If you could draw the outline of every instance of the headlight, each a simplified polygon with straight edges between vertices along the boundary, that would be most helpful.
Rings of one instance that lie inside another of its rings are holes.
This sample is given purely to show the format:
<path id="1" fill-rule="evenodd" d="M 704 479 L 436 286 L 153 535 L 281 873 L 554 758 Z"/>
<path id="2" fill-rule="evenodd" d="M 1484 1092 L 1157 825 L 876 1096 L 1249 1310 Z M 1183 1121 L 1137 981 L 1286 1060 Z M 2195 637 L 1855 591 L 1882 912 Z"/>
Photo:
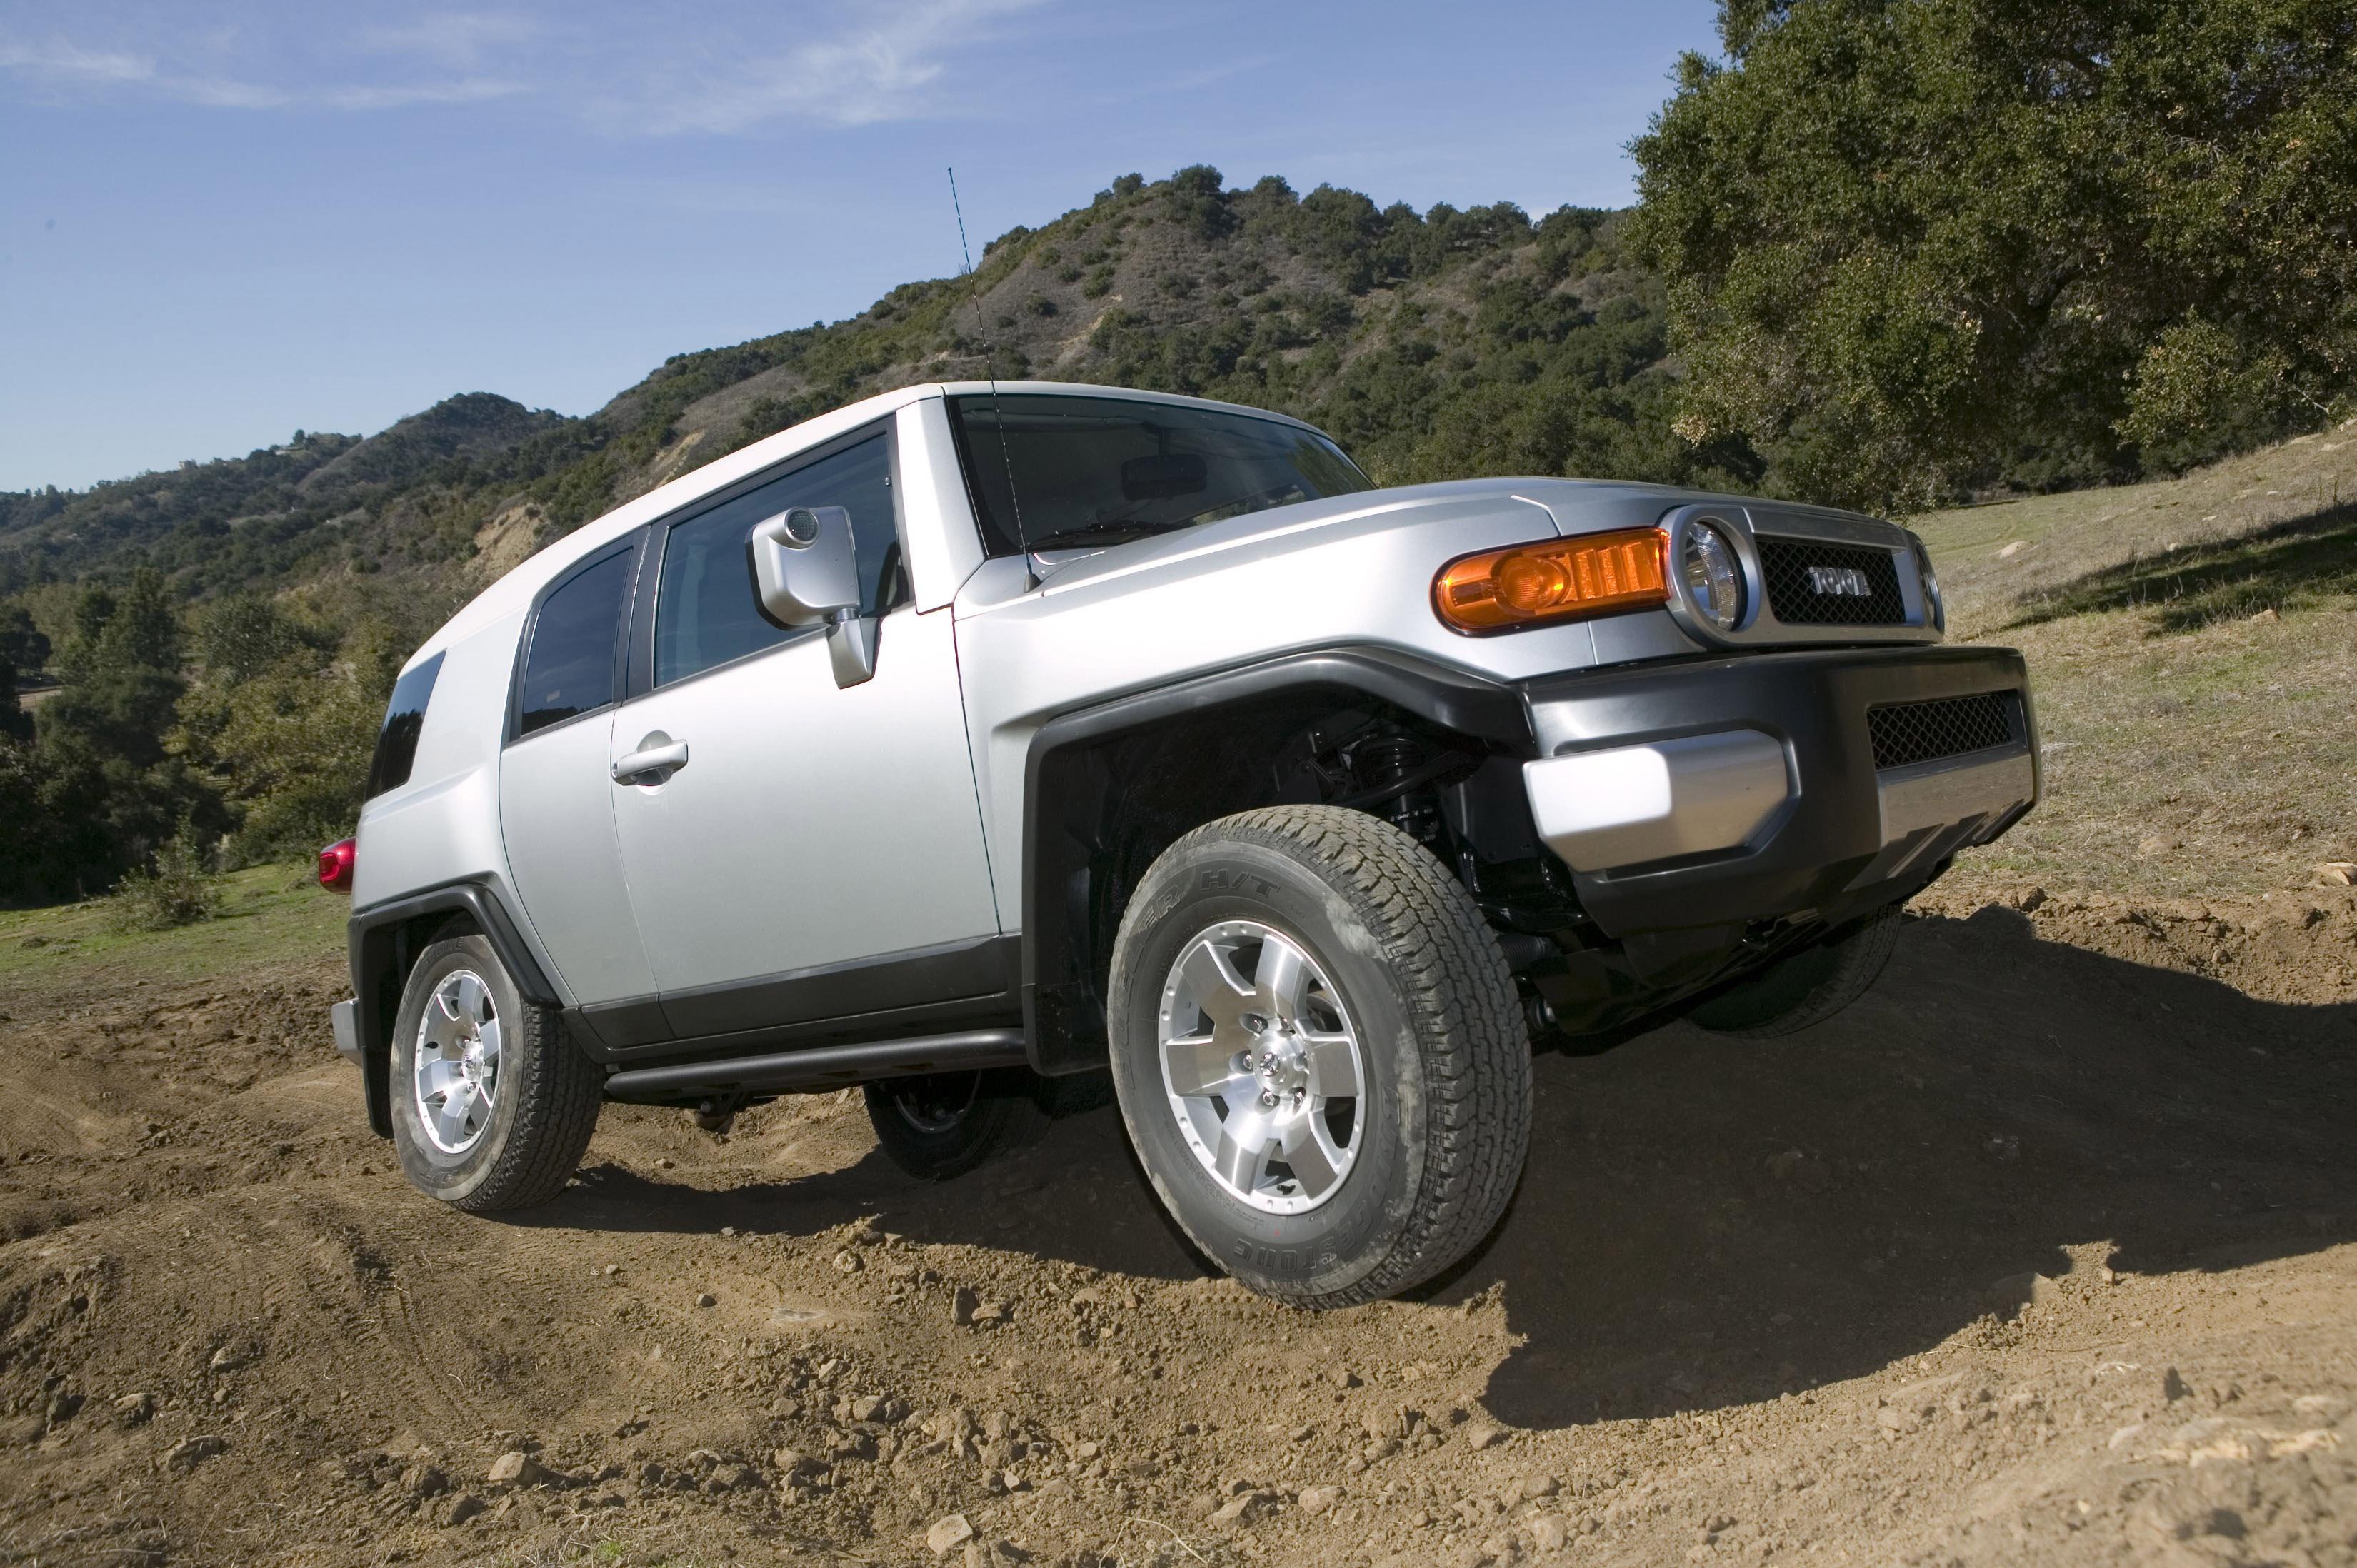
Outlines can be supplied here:
<path id="1" fill-rule="evenodd" d="M 1945 626 L 1944 604 L 1929 550 L 1923 540 L 1910 533 L 1910 539 L 1927 611 L 1927 618 L 1933 629 L 1944 632 Z"/>
<path id="2" fill-rule="evenodd" d="M 1696 521 L 1687 528 L 1681 552 L 1680 571 L 1691 604 L 1698 616 L 1720 632 L 1730 632 L 1743 620 L 1746 596 L 1742 570 L 1732 543 L 1719 529 L 1707 521 Z"/>

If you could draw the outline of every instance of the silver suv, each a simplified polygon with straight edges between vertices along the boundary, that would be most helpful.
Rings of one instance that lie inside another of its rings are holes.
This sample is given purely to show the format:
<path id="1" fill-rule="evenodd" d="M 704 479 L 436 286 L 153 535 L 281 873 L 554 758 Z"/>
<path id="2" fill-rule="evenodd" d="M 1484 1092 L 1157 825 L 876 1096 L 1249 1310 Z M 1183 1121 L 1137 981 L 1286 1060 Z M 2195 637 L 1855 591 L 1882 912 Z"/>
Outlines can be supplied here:
<path id="1" fill-rule="evenodd" d="M 914 386 L 841 409 L 731 455 L 613 510 L 511 571 L 432 636 L 400 676 L 375 756 L 357 840 L 330 851 L 326 875 L 350 888 L 353 998 L 335 1008 L 338 1046 L 362 1069 L 371 1119 L 424 1192 L 477 1212 L 546 1201 L 575 1170 L 604 1100 L 685 1106 L 711 1122 L 774 1095 L 862 1084 L 884 1153 L 920 1176 L 954 1176 L 1107 1081 L 1159 1198 L 1203 1251 L 1254 1290 L 1308 1306 L 1349 1305 L 1416 1285 L 1464 1256 L 1501 1216 L 1525 1161 L 1534 1042 L 1676 1011 L 1714 1030 L 1777 1035 L 1826 1016 L 1870 984 L 1891 947 L 1896 906 L 2036 801 L 2039 760 L 2022 660 L 2008 650 L 1943 647 L 1940 593 L 1921 542 L 1891 523 L 1816 508 L 1617 483 L 1497 478 L 1380 489 L 1321 432 L 1278 413 L 1103 387 L 1004 382 Z"/>

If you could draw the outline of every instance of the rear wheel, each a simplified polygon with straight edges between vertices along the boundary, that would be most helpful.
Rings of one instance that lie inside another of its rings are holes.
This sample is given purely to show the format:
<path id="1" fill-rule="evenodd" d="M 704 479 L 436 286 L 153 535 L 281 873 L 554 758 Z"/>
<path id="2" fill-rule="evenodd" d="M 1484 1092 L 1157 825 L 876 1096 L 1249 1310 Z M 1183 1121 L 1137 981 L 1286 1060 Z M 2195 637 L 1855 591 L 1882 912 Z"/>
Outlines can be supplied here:
<path id="1" fill-rule="evenodd" d="M 1464 888 L 1413 837 L 1370 815 L 1334 807 L 1288 806 L 1237 814 L 1182 837 L 1150 867 L 1125 913 L 1113 958 L 1109 1014 L 1114 1081 L 1125 1122 L 1155 1190 L 1193 1242 L 1253 1290 L 1304 1306 L 1338 1307 L 1403 1291 L 1444 1271 L 1475 1247 L 1501 1214 L 1523 1168 L 1531 1112 L 1530 1048 L 1521 1004 L 1499 947 Z"/>
<path id="2" fill-rule="evenodd" d="M 1861 996 L 1879 976 L 1894 949 L 1900 928 L 1898 906 L 1887 906 L 1821 940 L 1779 960 L 1765 970 L 1706 998 L 1688 1013 L 1689 1019 L 1706 1029 L 1740 1037 L 1769 1038 L 1793 1033 L 1831 1017 Z"/>
<path id="3" fill-rule="evenodd" d="M 393 1140 L 406 1176 L 424 1193 L 474 1213 L 531 1207 L 556 1197 L 576 1168 L 594 1129 L 601 1102 L 601 1079 L 595 1066 L 571 1041 L 557 1013 L 525 1004 L 486 938 L 471 934 L 436 942 L 425 950 L 409 978 L 396 1018 L 390 1060 Z"/>
<path id="4" fill-rule="evenodd" d="M 869 1116 L 882 1151 L 902 1172 L 922 1180 L 943 1180 L 965 1174 L 997 1155 L 1024 1145 L 1044 1130 L 1048 1118 L 1031 1074 L 1020 1068 L 932 1074 L 871 1081 L 863 1087 Z"/>

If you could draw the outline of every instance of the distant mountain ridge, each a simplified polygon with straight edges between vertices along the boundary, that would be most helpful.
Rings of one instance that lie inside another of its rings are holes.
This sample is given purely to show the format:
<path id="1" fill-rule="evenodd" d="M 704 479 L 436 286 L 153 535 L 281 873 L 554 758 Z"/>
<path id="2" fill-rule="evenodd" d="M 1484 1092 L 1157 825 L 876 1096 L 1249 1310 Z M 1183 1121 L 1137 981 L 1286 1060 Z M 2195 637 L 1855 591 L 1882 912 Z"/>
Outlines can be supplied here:
<path id="1" fill-rule="evenodd" d="M 89 490 L 0 493 L 0 593 L 48 580 L 106 575 L 136 564 L 158 566 L 195 592 L 241 586 L 333 558 L 326 539 L 339 522 L 372 516 L 396 496 L 572 421 L 488 392 L 469 392 L 447 399 L 370 437 L 299 431 L 286 445 L 92 486 Z"/>
<path id="2" fill-rule="evenodd" d="M 1200 166 L 1154 183 L 1131 175 L 1048 225 L 1001 235 L 970 275 L 901 285 L 856 317 L 674 357 L 592 415 L 574 420 L 484 392 L 454 396 L 369 438 L 305 433 L 283 446 L 70 491 L 0 493 L 0 595 L 156 565 L 190 596 L 384 571 L 434 576 L 448 590 L 477 583 L 604 510 L 762 435 L 874 392 L 924 380 L 1026 376 L 1168 389 L 1283 409 L 1331 429 L 1384 481 L 1524 471 L 1737 484 L 1757 471 L 1739 443 L 1694 449 L 1672 435 L 1661 283 L 1621 251 L 1620 213 L 1566 208 L 1535 222 L 1512 205 L 1421 212 L 1326 187 L 1301 197 L 1275 177 L 1238 189 Z"/>

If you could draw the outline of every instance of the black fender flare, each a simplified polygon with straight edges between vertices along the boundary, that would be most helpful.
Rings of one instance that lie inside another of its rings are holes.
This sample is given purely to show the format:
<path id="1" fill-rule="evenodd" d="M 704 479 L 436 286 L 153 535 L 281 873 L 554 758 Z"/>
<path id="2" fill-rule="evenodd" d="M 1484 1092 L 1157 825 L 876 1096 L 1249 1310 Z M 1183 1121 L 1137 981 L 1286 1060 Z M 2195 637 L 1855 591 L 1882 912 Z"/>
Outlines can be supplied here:
<path id="1" fill-rule="evenodd" d="M 371 1128 L 379 1136 L 391 1137 L 389 1065 L 392 1027 L 407 974 L 430 935 L 455 916 L 463 916 L 486 938 L 526 1003 L 558 1009 L 565 1004 L 522 937 L 500 895 L 486 882 L 467 880 L 434 887 L 352 911 L 348 927 L 349 961 L 357 1004 L 353 1012 Z"/>
<path id="2" fill-rule="evenodd" d="M 1077 792 L 1080 760 L 1102 743 L 1175 719 L 1321 689 L 1351 700 L 1381 702 L 1450 731 L 1526 753 L 1535 744 L 1527 705 L 1518 687 L 1405 651 L 1372 647 L 1336 647 L 1291 653 L 1190 678 L 1060 714 L 1036 731 L 1027 753 L 1024 790 L 1021 1001 L 1028 1055 L 1033 1070 L 1054 1077 L 1102 1067 L 1107 1047 L 1105 1025 L 1085 928 L 1089 847 L 1068 828 L 1063 806 Z"/>

